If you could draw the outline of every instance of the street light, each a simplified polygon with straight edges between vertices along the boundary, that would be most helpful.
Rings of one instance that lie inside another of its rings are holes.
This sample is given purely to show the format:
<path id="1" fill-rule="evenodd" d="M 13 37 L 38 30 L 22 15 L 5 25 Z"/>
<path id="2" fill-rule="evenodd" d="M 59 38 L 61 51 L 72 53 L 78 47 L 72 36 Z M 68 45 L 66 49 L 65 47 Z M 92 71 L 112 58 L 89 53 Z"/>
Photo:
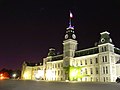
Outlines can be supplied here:
<path id="1" fill-rule="evenodd" d="M 14 79 L 16 78 L 17 74 L 14 74 L 12 75 Z"/>

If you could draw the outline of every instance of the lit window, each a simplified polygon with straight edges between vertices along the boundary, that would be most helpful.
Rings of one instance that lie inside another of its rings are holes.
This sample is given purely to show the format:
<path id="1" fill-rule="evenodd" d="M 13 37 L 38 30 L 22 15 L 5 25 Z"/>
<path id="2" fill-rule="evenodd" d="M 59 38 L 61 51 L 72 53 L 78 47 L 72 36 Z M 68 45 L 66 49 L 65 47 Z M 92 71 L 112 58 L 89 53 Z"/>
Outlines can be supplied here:
<path id="1" fill-rule="evenodd" d="M 56 76 L 56 72 L 55 70 L 55 74 Z"/>

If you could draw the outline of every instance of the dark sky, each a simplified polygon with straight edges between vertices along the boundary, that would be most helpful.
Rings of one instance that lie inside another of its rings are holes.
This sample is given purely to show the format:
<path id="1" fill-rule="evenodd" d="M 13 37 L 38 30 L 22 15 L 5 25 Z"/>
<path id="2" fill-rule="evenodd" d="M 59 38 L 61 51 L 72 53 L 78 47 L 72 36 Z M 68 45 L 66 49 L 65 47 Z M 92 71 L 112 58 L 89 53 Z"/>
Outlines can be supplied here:
<path id="1" fill-rule="evenodd" d="M 64 38 L 65 30 L 66 32 L 66 27 L 68 27 L 69 17 L 69 11 L 70 9 L 73 14 L 72 24 L 74 25 L 77 38 L 79 44 L 78 45 L 78 49 L 82 49 L 94 46 L 94 43 L 99 40 L 99 33 L 105 31 L 106 31 L 110 32 L 111 37 L 115 46 L 120 48 L 120 1 L 118 0 L 0 0 L 0 69 L 4 68 L 11 69 L 20 69 L 23 62 L 23 61 L 36 62 L 42 61 L 42 58 L 47 56 L 48 50 L 49 48 L 53 47 L 57 50 L 55 51 L 62 53 L 62 43 Z"/>

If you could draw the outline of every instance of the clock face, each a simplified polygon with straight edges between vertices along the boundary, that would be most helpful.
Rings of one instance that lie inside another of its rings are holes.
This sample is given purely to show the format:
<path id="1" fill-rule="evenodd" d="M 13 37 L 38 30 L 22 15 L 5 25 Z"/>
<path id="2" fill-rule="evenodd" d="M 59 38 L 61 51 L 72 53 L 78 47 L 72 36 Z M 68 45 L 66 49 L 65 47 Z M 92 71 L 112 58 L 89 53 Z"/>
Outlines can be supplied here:
<path id="1" fill-rule="evenodd" d="M 104 37 L 103 39 L 102 37 L 101 42 L 104 43 L 105 41 Z"/>
<path id="2" fill-rule="evenodd" d="M 74 33 L 72 36 L 73 39 L 76 39 L 76 35 Z"/>
<path id="3" fill-rule="evenodd" d="M 68 39 L 68 34 L 66 34 L 65 37 L 65 39 Z"/>

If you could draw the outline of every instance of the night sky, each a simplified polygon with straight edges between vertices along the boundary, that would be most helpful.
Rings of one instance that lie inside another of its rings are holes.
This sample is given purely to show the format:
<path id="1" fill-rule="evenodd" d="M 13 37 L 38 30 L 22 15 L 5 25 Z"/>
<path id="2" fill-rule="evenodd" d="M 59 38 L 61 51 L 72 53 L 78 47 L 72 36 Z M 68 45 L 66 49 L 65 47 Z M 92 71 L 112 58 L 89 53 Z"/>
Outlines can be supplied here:
<path id="1" fill-rule="evenodd" d="M 69 9 L 73 13 L 72 24 L 75 28 L 75 32 L 77 37 L 78 45 L 78 50 L 94 46 L 94 43 L 98 41 L 100 36 L 99 33 L 104 32 L 102 31 L 107 31 L 111 33 L 110 35 L 116 47 L 120 48 L 120 0 L 0 0 L 0 69 L 4 68 L 11 69 L 21 69 L 21 68 L 23 61 L 34 62 L 41 62 L 43 58 L 47 56 L 48 50 L 48 49 L 52 47 L 55 48 L 57 53 L 62 53 L 62 42 L 63 42 L 66 29 L 68 27 L 69 17 Z"/>

